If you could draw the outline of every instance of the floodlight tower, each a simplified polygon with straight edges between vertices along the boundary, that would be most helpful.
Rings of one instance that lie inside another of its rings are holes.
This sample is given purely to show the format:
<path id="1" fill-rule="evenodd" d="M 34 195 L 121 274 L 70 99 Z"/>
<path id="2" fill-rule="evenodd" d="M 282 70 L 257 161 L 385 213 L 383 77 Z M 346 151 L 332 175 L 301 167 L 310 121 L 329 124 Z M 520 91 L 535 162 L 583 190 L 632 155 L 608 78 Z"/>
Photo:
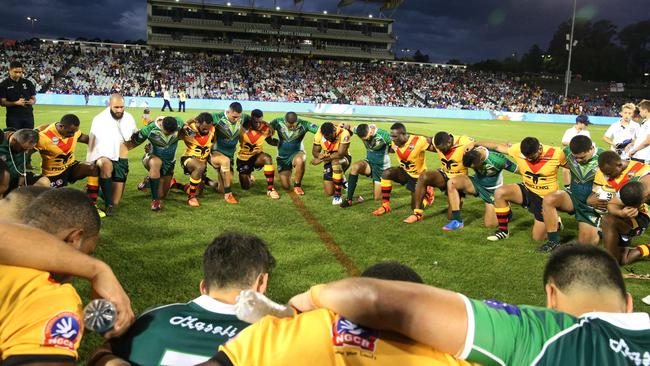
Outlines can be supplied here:
<path id="1" fill-rule="evenodd" d="M 573 47 L 577 44 L 577 41 L 574 41 L 574 33 L 576 13 L 577 0 L 573 0 L 573 11 L 570 35 L 567 35 L 567 42 L 568 40 L 567 48 L 569 53 L 568 56 L 567 68 L 565 76 L 565 87 L 564 98 L 566 99 L 568 95 L 568 91 L 571 78 L 571 67 L 572 51 Z"/>

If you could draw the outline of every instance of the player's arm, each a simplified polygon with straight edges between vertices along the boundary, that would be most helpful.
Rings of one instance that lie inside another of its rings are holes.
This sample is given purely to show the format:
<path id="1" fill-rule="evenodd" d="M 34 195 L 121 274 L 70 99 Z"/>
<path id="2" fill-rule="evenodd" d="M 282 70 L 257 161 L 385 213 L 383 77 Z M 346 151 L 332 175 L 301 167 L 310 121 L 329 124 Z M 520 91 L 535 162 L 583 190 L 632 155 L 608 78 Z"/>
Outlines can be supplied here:
<path id="1" fill-rule="evenodd" d="M 592 191 L 591 195 L 587 199 L 587 204 L 592 207 L 596 209 L 604 211 L 608 209 L 608 204 L 609 200 L 604 198 L 606 192 L 604 192 L 601 185 L 594 183 L 592 187 Z"/>
<path id="2" fill-rule="evenodd" d="M 468 329 L 468 320 L 467 309 L 462 296 L 454 292 L 419 284 L 363 278 L 350 278 L 324 285 L 313 286 L 310 290 L 291 299 L 290 304 L 299 310 L 306 311 L 322 307 L 330 309 L 352 321 L 372 328 L 397 332 L 440 351 L 458 355 L 463 349 Z"/>
<path id="3" fill-rule="evenodd" d="M 503 154 L 508 155 L 508 149 L 510 148 L 510 144 L 499 143 L 490 141 L 476 141 L 475 144 L 476 145 L 482 146 L 491 150 L 493 150 Z"/>
<path id="4" fill-rule="evenodd" d="M 0 240 L 0 264 L 32 268 L 48 272 L 63 273 L 87 279 L 91 281 L 93 289 L 97 295 L 110 301 L 115 305 L 118 313 L 117 321 L 112 331 L 108 332 L 105 336 L 110 337 L 122 334 L 134 320 L 134 316 L 129 299 L 110 267 L 105 263 L 81 252 L 66 244 L 55 237 L 40 230 L 22 225 L 4 222 L 0 222 L 0 238 L 11 238 L 11 240 Z"/>
<path id="5" fill-rule="evenodd" d="M 617 197 L 613 197 L 608 203 L 607 208 L 609 214 L 616 216 L 623 219 L 628 219 L 636 217 L 639 213 L 638 208 L 627 206 Z"/>
<path id="6" fill-rule="evenodd" d="M 629 151 L 629 155 L 632 156 L 637 152 L 649 146 L 650 146 L 650 134 L 648 134 L 643 142 L 640 143 L 638 147 L 633 148 Z M 634 142 L 629 145 L 632 145 L 636 142 Z"/>
<path id="7" fill-rule="evenodd" d="M 97 349 L 93 353 L 87 365 L 92 366 L 130 366 L 131 364 L 114 354 L 110 343 L 106 343 Z"/>
<path id="8" fill-rule="evenodd" d="M 88 144 L 89 144 L 90 139 L 89 135 L 84 134 L 82 133 L 79 137 L 77 141 L 81 143 Z"/>
<path id="9" fill-rule="evenodd" d="M 269 145 L 274 146 L 278 146 L 279 142 L 279 139 L 275 138 L 274 137 L 275 129 L 269 124 L 267 124 L 268 128 L 267 136 L 265 140 Z"/>
<path id="10" fill-rule="evenodd" d="M 313 165 L 317 165 L 321 163 L 322 161 L 321 156 L 322 148 L 320 144 L 313 144 L 312 151 L 312 155 L 313 159 L 311 160 L 311 164 Z"/>
<path id="11" fill-rule="evenodd" d="M 613 133 L 613 125 L 609 127 L 603 136 L 603 138 L 602 139 L 610 145 L 613 145 L 614 143 L 613 139 L 612 141 Z"/>

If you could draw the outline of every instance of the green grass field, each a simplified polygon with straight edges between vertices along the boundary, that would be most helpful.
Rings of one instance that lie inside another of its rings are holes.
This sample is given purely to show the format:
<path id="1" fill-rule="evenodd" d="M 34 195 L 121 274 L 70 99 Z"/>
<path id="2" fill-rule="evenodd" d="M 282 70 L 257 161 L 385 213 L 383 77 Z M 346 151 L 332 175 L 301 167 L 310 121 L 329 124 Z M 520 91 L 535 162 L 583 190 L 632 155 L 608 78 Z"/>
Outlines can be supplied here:
<path id="1" fill-rule="evenodd" d="M 328 235 L 359 270 L 379 261 L 396 260 L 413 267 L 429 284 L 462 292 L 474 298 L 492 298 L 514 303 L 524 303 L 543 306 L 545 299 L 542 284 L 542 270 L 547 256 L 533 252 L 541 243 L 529 239 L 533 218 L 525 209 L 515 206 L 510 239 L 494 244 L 484 239 L 493 230 L 482 227 L 483 202 L 470 196 L 464 206 L 465 229 L 453 232 L 442 232 L 441 227 L 447 223 L 445 196 L 437 192 L 434 207 L 426 209 L 424 222 L 410 225 L 401 222 L 410 212 L 408 191 L 397 184 L 392 191 L 393 213 L 377 218 L 369 213 L 380 205 L 372 200 L 372 184 L 369 178 L 361 177 L 357 192 L 367 200 L 346 210 L 331 206 L 331 199 L 322 194 L 322 167 L 308 166 L 303 185 L 306 195 L 300 198 L 306 209 L 327 232 L 319 234 L 297 208 L 289 195 L 283 192 L 280 201 L 267 199 L 262 172 L 256 172 L 258 183 L 249 191 L 239 190 L 237 182 L 232 186 L 240 205 L 227 205 L 220 195 L 210 191 L 203 194 L 200 208 L 187 207 L 185 193 L 172 192 L 162 213 L 150 212 L 150 194 L 137 191 L 136 184 L 147 174 L 141 163 L 143 148 L 139 147 L 130 153 L 130 174 L 124 197 L 115 217 L 103 219 L 102 236 L 95 255 L 110 264 L 130 296 L 136 314 L 156 305 L 175 302 L 185 302 L 197 296 L 203 251 L 213 237 L 227 230 L 236 230 L 257 234 L 266 240 L 277 260 L 277 267 L 271 276 L 269 294 L 275 300 L 284 301 L 314 284 L 338 279 L 347 275 L 346 270 L 321 238 Z M 441 130 L 470 135 L 475 138 L 517 142 L 527 136 L 535 136 L 545 143 L 559 145 L 561 136 L 568 125 L 495 121 L 401 118 L 409 131 L 430 136 Z M 76 113 L 82 121 L 82 131 L 88 133 L 92 117 L 102 109 L 97 107 L 67 107 L 38 105 L 35 110 L 37 125 L 56 121 L 64 113 Z M 639 299 L 650 294 L 648 282 L 630 279 L 626 281 L 638 311 L 649 311 Z M 576 224 L 572 217 L 562 214 L 566 227 L 561 235 L 564 242 L 576 237 Z M 102 341 L 94 334 L 85 336 L 82 348 L 82 359 Z M 350 149 L 354 161 L 364 158 L 365 151 L 360 139 L 353 137 Z M 599 146 L 606 127 L 593 125 L 590 129 Z M 89 300 L 89 289 L 86 281 L 77 281 L 76 285 L 85 301 Z M 650 261 L 633 265 L 637 272 L 650 273 Z M 439 167 L 437 156 L 432 153 L 427 156 L 428 168 Z M 77 159 L 84 159 L 86 146 L 81 144 L 77 147 Z M 197 115 L 198 111 L 172 114 L 187 118 Z M 518 182 L 518 177 L 506 172 L 506 182 Z M 129 109 L 138 122 L 141 116 L 141 109 Z M 305 145 L 310 155 L 312 134 L 305 138 Z M 176 177 L 183 181 L 182 169 L 176 164 Z M 266 113 L 266 121 L 276 117 L 281 113 Z M 300 115 L 319 124 L 325 120 Z M 388 128 L 392 122 L 378 122 L 379 127 Z M 265 150 L 275 156 L 274 147 L 266 146 Z M 0 120 L 4 121 L 4 107 L 0 111 Z M 647 235 L 635 242 L 648 241 Z M 184 151 L 179 144 L 178 157 Z M 35 167 L 39 158 L 35 155 Z"/>

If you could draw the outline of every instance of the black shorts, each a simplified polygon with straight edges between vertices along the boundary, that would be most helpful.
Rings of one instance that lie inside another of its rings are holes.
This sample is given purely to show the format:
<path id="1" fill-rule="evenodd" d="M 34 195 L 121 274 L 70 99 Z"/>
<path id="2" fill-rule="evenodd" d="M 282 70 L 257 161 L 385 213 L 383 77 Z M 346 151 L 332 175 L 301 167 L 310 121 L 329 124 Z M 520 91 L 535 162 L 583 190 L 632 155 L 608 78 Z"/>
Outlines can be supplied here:
<path id="1" fill-rule="evenodd" d="M 406 172 L 403 168 L 399 167 L 398 166 L 400 176 L 402 177 L 400 184 L 406 187 L 408 191 L 414 192 L 417 184 L 418 178 L 413 177 Z"/>
<path id="2" fill-rule="evenodd" d="M 50 176 L 46 177 L 50 180 L 50 186 L 53 188 L 59 188 L 67 186 L 68 184 L 72 184 L 76 182 L 76 181 L 72 176 L 74 169 L 80 164 L 78 161 L 74 161 L 70 166 L 61 173 L 54 176 Z"/>
<path id="3" fill-rule="evenodd" d="M 239 174 L 244 175 L 251 175 L 254 170 L 259 170 L 263 168 L 259 166 L 255 166 L 255 163 L 260 155 L 261 154 L 257 154 L 252 156 L 247 160 L 242 160 L 238 158 L 237 159 L 237 170 Z"/>
<path id="4" fill-rule="evenodd" d="M 633 228 L 626 234 L 622 236 L 620 242 L 619 240 L 619 245 L 624 246 L 629 246 L 630 242 L 629 240 L 631 237 L 640 236 L 643 234 L 650 223 L 650 217 L 646 214 L 640 213 L 635 217 L 630 219 L 629 223 Z"/>
<path id="5" fill-rule="evenodd" d="M 199 158 L 191 156 L 183 156 L 180 158 L 180 162 L 183 169 L 184 174 L 189 176 L 190 174 L 191 176 L 191 171 L 186 167 L 186 163 L 188 160 L 189 159 L 195 159 L 200 160 Z M 204 177 L 206 175 L 207 171 L 207 169 L 204 173 Z"/>
<path id="6" fill-rule="evenodd" d="M 332 181 L 333 174 L 331 161 L 330 163 L 325 163 L 323 167 L 323 180 L 328 181 Z M 348 155 L 341 159 L 345 159 L 347 162 L 346 167 L 345 165 L 344 172 L 350 165 L 351 159 L 352 159 L 350 155 Z"/>
<path id="7" fill-rule="evenodd" d="M 517 183 L 522 193 L 523 199 L 522 206 L 528 209 L 529 212 L 534 215 L 535 220 L 542 222 L 544 221 L 542 210 L 542 204 L 543 198 L 531 191 L 522 183 Z"/>

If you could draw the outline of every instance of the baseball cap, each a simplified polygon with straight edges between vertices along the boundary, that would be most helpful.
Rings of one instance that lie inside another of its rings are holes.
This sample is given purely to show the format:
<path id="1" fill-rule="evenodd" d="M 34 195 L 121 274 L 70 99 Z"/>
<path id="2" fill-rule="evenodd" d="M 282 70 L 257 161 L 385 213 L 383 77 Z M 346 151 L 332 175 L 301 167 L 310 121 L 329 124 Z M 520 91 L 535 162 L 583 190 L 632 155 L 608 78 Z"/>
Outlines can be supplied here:
<path id="1" fill-rule="evenodd" d="M 576 123 L 591 124 L 591 123 L 589 120 L 588 116 L 584 114 L 581 114 L 576 117 Z"/>

